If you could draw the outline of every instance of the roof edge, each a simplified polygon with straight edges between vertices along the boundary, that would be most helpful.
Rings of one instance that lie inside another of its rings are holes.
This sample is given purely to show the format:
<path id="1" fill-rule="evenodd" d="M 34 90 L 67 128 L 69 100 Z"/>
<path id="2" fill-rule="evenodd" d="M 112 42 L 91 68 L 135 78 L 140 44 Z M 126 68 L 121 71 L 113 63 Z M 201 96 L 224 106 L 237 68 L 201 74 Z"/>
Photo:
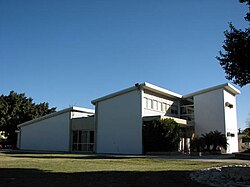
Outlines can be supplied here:
<path id="1" fill-rule="evenodd" d="M 96 99 L 91 101 L 92 104 L 94 105 L 99 102 L 104 100 L 112 98 L 123 94 L 126 93 L 130 92 L 137 89 L 137 87 L 135 86 L 131 86 L 133 87 L 130 87 L 126 89 L 121 90 L 107 95 Z"/>
<path id="2" fill-rule="evenodd" d="M 206 93 L 212 91 L 219 89 L 223 89 L 229 92 L 234 95 L 237 95 L 241 93 L 239 90 L 229 83 L 225 83 L 223 84 L 222 84 L 215 86 L 204 89 L 188 94 L 184 95 L 183 98 L 193 97 L 194 96 Z"/>
<path id="3" fill-rule="evenodd" d="M 141 88 L 153 91 L 158 93 L 163 94 L 176 98 L 182 98 L 182 95 L 178 94 L 173 92 L 157 86 L 149 83 L 147 82 L 143 82 L 145 83 L 140 83 L 142 84 L 137 83 L 133 86 L 126 89 L 121 90 L 96 99 L 91 101 L 92 104 L 94 105 L 99 102 L 114 97 L 130 92 L 136 90 L 140 90 Z"/>
<path id="4" fill-rule="evenodd" d="M 170 96 L 171 97 L 180 98 L 178 99 L 182 98 L 182 95 L 171 91 L 161 87 L 159 87 L 155 85 L 151 84 L 147 82 L 146 82 L 142 84 L 143 87 L 147 89 L 152 90 L 159 93 Z"/>

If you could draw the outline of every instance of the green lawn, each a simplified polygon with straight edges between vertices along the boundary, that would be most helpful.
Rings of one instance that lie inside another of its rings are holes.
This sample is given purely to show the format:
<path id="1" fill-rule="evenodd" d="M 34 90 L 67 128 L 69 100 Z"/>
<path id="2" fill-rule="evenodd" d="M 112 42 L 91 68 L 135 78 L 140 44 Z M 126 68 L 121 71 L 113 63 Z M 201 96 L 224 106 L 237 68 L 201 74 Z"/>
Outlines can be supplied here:
<path id="1" fill-rule="evenodd" d="M 204 168 L 226 165 L 228 164 L 224 163 L 206 162 L 181 160 L 170 160 L 158 158 L 118 157 L 108 157 L 91 155 L 69 154 L 22 154 L 0 153 L 0 186 L 112 186 L 163 186 L 200 186 L 200 185 L 190 180 L 189 175 L 192 171 Z"/>

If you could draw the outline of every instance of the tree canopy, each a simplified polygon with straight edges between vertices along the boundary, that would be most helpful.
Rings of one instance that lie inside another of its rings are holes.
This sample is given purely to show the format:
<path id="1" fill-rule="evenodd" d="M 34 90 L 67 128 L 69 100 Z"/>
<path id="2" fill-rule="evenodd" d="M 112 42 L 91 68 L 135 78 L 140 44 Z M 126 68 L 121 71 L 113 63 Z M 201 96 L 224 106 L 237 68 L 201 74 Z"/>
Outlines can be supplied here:
<path id="1" fill-rule="evenodd" d="M 27 98 L 24 93 L 19 94 L 13 91 L 10 91 L 9 95 L 1 95 L 0 98 L 0 129 L 7 138 L 7 141 L 12 142 L 10 143 L 15 144 L 17 136 L 16 135 L 15 130 L 17 130 L 17 125 L 25 122 L 51 113 L 56 111 L 56 108 L 49 108 L 49 104 L 44 102 L 45 103 L 36 104 L 34 103 L 32 98 Z"/>
<path id="2" fill-rule="evenodd" d="M 250 83 L 250 52 L 249 54 L 250 48 L 250 28 L 246 28 L 245 30 L 237 29 L 234 27 L 232 23 L 229 23 L 229 27 L 230 29 L 225 31 L 224 34 L 226 39 L 224 40 L 224 44 L 222 47 L 224 50 L 224 52 L 220 51 L 218 56 L 216 57 L 224 70 L 226 75 L 227 80 L 232 80 L 233 82 L 234 83 L 242 87 Z M 249 7 L 249 11 L 250 9 L 250 0 L 240 0 L 240 3 L 246 3 Z M 250 13 L 248 12 L 245 17 L 246 21 L 250 22 Z"/>

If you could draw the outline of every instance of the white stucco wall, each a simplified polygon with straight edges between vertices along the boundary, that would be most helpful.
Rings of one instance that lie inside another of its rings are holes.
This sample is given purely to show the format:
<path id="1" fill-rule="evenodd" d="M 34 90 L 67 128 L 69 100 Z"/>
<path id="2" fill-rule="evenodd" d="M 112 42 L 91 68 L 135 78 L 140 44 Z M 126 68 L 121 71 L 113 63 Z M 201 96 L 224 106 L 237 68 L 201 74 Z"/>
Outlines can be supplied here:
<path id="1" fill-rule="evenodd" d="M 209 132 L 209 131 L 213 131 L 217 130 L 225 134 L 225 130 L 224 105 L 224 98 L 223 100 L 224 94 L 223 89 L 219 89 L 212 91 L 208 92 L 195 96 L 194 97 L 194 107 L 195 127 L 195 131 L 196 135 L 201 136 L 201 134 Z"/>
<path id="2" fill-rule="evenodd" d="M 194 96 L 194 105 L 195 127 L 195 131 L 196 135 L 201 136 L 201 134 L 206 133 L 217 130 L 221 132 L 226 135 L 227 137 L 228 146 L 227 153 L 237 152 L 238 150 L 237 122 L 236 107 L 236 99 L 234 95 L 232 95 L 223 89 L 220 89 L 212 91 L 206 93 Z M 226 107 L 225 104 L 227 102 L 233 104 L 233 108 Z M 227 132 L 234 133 L 235 137 L 227 136 L 227 135 Z"/>
<path id="3" fill-rule="evenodd" d="M 21 147 L 19 148 L 26 150 L 36 150 L 57 151 L 69 151 L 70 133 L 69 134 L 70 126 L 70 112 L 66 112 L 40 121 L 38 121 L 28 125 L 22 126 L 20 130 L 21 142 L 20 140 Z"/>
<path id="4" fill-rule="evenodd" d="M 225 106 L 225 124 L 226 132 L 225 134 L 229 133 L 233 133 L 234 135 L 234 137 L 230 136 L 227 136 L 228 145 L 228 149 L 227 152 L 238 152 L 238 134 L 237 119 L 236 104 L 236 100 L 235 96 L 231 94 L 226 91 L 224 91 L 224 103 L 228 102 L 234 106 L 232 108 Z"/>
<path id="5" fill-rule="evenodd" d="M 97 129 L 96 134 L 97 142 L 96 153 L 105 153 L 128 154 L 142 154 L 142 126 L 141 103 L 141 91 L 135 90 L 127 93 L 110 98 L 96 103 L 96 120 Z"/>

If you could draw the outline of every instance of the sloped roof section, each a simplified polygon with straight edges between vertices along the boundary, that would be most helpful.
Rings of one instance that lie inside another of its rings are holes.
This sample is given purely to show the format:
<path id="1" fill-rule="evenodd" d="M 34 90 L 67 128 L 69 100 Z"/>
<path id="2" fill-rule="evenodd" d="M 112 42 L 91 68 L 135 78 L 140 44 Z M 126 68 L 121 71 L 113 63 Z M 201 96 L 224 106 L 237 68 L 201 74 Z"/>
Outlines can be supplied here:
<path id="1" fill-rule="evenodd" d="M 94 115 L 95 111 L 94 110 L 80 107 L 78 107 L 72 106 L 74 107 L 70 107 L 53 113 L 37 118 L 23 123 L 16 126 L 19 127 L 25 126 L 39 121 L 40 121 L 50 118 L 51 118 L 58 115 L 69 112 L 79 112 L 86 113 L 90 115 Z"/>
<path id="2" fill-rule="evenodd" d="M 201 90 L 200 91 L 194 92 L 190 94 L 184 95 L 183 98 L 187 98 L 202 94 L 216 90 L 221 89 L 223 89 L 227 91 L 233 95 L 235 96 L 236 95 L 242 93 L 239 90 L 232 85 L 228 83 L 223 84 L 219 85 L 216 86 Z"/>
<path id="3" fill-rule="evenodd" d="M 107 95 L 91 101 L 91 103 L 95 105 L 97 103 L 104 100 L 124 94 L 125 94 L 132 91 L 137 90 L 144 89 L 164 95 L 165 95 L 169 97 L 176 98 L 180 98 L 183 96 L 179 94 L 173 92 L 157 86 L 146 82 L 140 84 L 138 83 L 137 83 L 133 86 L 126 89 L 121 90 L 117 92 Z"/>
<path id="4" fill-rule="evenodd" d="M 143 88 L 157 93 L 168 96 L 168 97 L 177 98 L 179 99 L 182 98 L 182 95 L 176 93 L 163 88 L 157 86 L 146 82 L 140 85 L 143 87 Z"/>

